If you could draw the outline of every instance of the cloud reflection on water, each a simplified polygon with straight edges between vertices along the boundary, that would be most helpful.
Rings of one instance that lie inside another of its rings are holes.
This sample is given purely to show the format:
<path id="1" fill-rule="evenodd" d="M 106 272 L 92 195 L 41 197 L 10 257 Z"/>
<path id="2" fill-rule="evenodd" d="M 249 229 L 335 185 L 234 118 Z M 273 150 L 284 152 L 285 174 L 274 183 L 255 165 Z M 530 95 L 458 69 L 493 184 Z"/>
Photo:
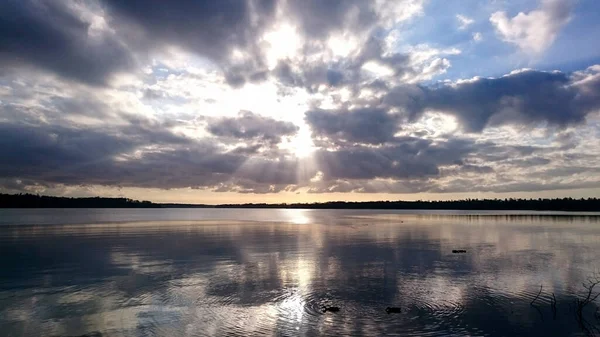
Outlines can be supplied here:
<path id="1" fill-rule="evenodd" d="M 371 215 L 307 210 L 275 211 L 289 223 L 261 222 L 170 222 L 51 226 L 15 226 L 2 228 L 0 239 L 3 276 L 0 285 L 0 328 L 10 335 L 81 335 L 97 331 L 105 335 L 247 335 L 255 333 L 271 335 L 335 335 L 344 334 L 381 335 L 395 333 L 406 335 L 491 335 L 570 336 L 581 332 L 568 306 L 582 290 L 581 281 L 597 271 L 595 261 L 600 261 L 600 220 L 592 217 L 488 217 L 421 215 Z M 553 292 L 557 295 L 558 320 L 552 320 L 548 295 Z M 528 304 L 540 288 L 544 284 L 544 292 L 539 301 L 541 315 Z M 338 314 L 320 313 L 322 305 L 337 305 L 342 309 Z M 403 314 L 387 315 L 383 309 L 393 305 L 402 306 Z M 456 247 L 468 250 L 466 255 L 451 254 Z"/>

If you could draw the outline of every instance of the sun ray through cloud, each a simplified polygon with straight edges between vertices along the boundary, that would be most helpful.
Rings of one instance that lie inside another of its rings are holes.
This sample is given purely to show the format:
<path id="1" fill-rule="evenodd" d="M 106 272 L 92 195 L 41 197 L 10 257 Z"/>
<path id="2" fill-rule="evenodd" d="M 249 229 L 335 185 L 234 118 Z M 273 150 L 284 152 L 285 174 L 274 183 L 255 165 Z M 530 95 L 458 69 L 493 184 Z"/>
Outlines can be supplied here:
<path id="1" fill-rule="evenodd" d="M 346 195 L 349 199 L 373 196 L 389 198 L 408 195 L 447 198 L 450 193 L 473 193 L 490 196 L 524 193 L 594 195 L 599 184 L 597 120 L 600 108 L 600 52 L 590 40 L 600 31 L 591 14 L 595 5 L 576 1 L 532 0 L 522 4 L 499 2 L 483 5 L 470 0 L 455 7 L 447 5 L 434 6 L 426 0 L 329 2 L 288 0 L 259 1 L 239 0 L 220 2 L 177 0 L 171 2 L 102 0 L 69 4 L 54 0 L 24 1 L 0 5 L 6 26 L 0 34 L 5 50 L 0 57 L 0 156 L 0 191 L 20 192 L 47 186 L 46 191 L 68 190 L 71 196 L 88 186 L 133 196 L 144 190 L 185 191 L 193 201 L 234 196 L 248 200 L 280 197 L 295 200 L 327 199 Z"/>

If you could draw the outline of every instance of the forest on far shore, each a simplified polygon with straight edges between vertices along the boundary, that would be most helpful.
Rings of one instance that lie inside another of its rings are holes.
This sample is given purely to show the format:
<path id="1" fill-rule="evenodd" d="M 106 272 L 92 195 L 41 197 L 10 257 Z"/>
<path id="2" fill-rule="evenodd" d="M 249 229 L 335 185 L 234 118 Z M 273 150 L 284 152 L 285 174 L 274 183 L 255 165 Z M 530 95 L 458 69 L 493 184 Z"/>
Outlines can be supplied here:
<path id="1" fill-rule="evenodd" d="M 600 211 L 600 198 L 590 198 L 518 199 L 514 198 L 498 199 L 474 199 L 429 201 L 425 200 L 409 201 L 385 201 L 351 202 L 339 201 L 319 203 L 294 203 L 288 204 L 284 203 L 276 204 L 257 203 L 249 204 L 222 204 L 216 205 L 194 204 L 156 203 L 125 198 L 88 197 L 78 198 L 45 196 L 30 194 L 0 194 L 0 208 L 285 208 L 308 209 L 413 209 L 421 210 L 425 209 L 432 210 L 525 210 L 548 211 L 591 211 L 596 212 Z"/>

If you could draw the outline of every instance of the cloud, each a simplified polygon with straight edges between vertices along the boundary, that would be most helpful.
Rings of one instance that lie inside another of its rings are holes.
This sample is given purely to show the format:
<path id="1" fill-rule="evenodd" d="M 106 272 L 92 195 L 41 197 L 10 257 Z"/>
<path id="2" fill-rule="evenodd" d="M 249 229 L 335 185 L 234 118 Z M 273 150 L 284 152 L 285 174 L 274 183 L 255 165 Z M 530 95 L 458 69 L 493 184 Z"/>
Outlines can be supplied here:
<path id="1" fill-rule="evenodd" d="M 244 193 L 274 193 L 288 185 L 297 183 L 296 168 L 299 164 L 287 153 L 276 148 L 282 137 L 293 136 L 299 128 L 292 123 L 281 121 L 247 112 L 228 118 L 206 118 L 211 136 L 199 139 L 196 135 L 200 130 L 187 122 L 153 117 L 120 109 L 121 107 L 136 108 L 135 101 L 126 93 L 119 93 L 119 98 L 126 101 L 116 106 L 110 97 L 118 94 L 111 90 L 94 90 L 96 96 L 87 96 L 87 87 L 62 87 L 68 83 L 52 82 L 35 85 L 22 84 L 29 89 L 21 92 L 19 86 L 9 93 L 12 103 L 0 103 L 0 155 L 3 159 L 0 165 L 0 189 L 8 190 L 41 192 L 45 189 L 59 190 L 63 186 L 100 186 L 154 188 L 195 188 L 212 190 L 224 185 L 237 192 L 243 184 Z M 182 128 L 191 128 L 189 133 L 182 133 Z"/>
<path id="2" fill-rule="evenodd" d="M 151 127 L 135 126 L 135 120 L 131 125 L 100 132 L 88 128 L 62 127 L 43 125 L 35 126 L 18 122 L 1 124 L 0 154 L 4 159 L 0 165 L 1 184 L 3 189 L 27 191 L 40 191 L 58 186 L 102 186 L 156 188 L 195 188 L 218 192 L 263 193 L 293 192 L 305 187 L 311 193 L 347 192 L 370 193 L 380 192 L 397 193 L 484 191 L 520 191 L 519 188 L 531 187 L 539 191 L 549 187 L 564 188 L 583 186 L 582 180 L 589 173 L 596 174 L 600 168 L 594 166 L 595 156 L 582 157 L 576 152 L 568 156 L 558 156 L 564 150 L 561 144 L 543 147 L 527 146 L 512 146 L 451 135 L 434 139 L 397 135 L 379 145 L 342 143 L 332 150 L 319 149 L 312 156 L 313 166 L 307 167 L 303 160 L 282 155 L 271 157 L 257 156 L 253 150 L 245 152 L 237 148 L 231 149 L 211 139 L 194 140 L 166 132 L 164 124 Z M 571 184 L 563 179 L 580 173 L 577 183 Z M 573 162 L 575 166 L 564 165 L 564 159 Z M 297 174 L 302 166 L 305 170 L 303 177 Z M 344 112 L 334 117 L 345 119 Z"/>
<path id="3" fill-rule="evenodd" d="M 0 44 L 2 48 L 0 55 L 0 71 L 9 71 L 16 67 L 30 66 L 45 70 L 65 77 L 97 85 L 104 84 L 111 73 L 128 70 L 135 63 L 127 48 L 119 40 L 116 35 L 103 27 L 100 19 L 78 3 L 59 1 L 7 0 L 0 3 Z"/>
<path id="4" fill-rule="evenodd" d="M 390 113 L 382 109 L 372 108 L 365 108 L 353 110 L 313 110 L 306 112 L 305 117 L 306 122 L 311 126 L 313 137 L 318 140 L 325 140 L 335 144 L 351 143 L 374 144 L 381 144 L 390 141 L 398 130 L 399 117 Z"/>
<path id="5" fill-rule="evenodd" d="M 140 51 L 157 50 L 171 46 L 179 47 L 207 58 L 223 70 L 229 83 L 234 86 L 240 86 L 251 76 L 265 67 L 264 59 L 258 44 L 259 38 L 268 26 L 272 25 L 277 4 L 277 0 L 238 0 L 216 1 L 202 0 L 198 1 L 184 0 L 165 1 L 155 0 L 146 1 L 138 0 L 129 1 L 109 0 L 101 0 L 106 7 L 107 16 L 111 26 L 119 31 L 128 41 L 129 45 Z M 233 51 L 238 51 L 242 59 L 235 56 Z"/>
<path id="6" fill-rule="evenodd" d="M 357 193 L 413 193 L 426 192 L 431 188 L 431 184 L 429 182 L 421 180 L 416 180 L 394 181 L 383 179 L 377 180 L 339 180 L 330 182 L 326 184 L 317 184 L 313 185 L 308 189 L 307 193 L 313 194 L 324 193 L 348 193 L 352 192 Z"/>
<path id="7" fill-rule="evenodd" d="M 354 0 L 347 1 L 261 0 L 239 0 L 213 1 L 205 0 L 141 1 L 99 0 L 95 2 L 80 2 L 68 3 L 56 0 L 30 1 L 18 1 L 11 0 L 0 5 L 2 22 L 0 41 L 7 51 L 0 56 L 3 71 L 9 71 L 15 67 L 34 66 L 68 78 L 96 85 L 105 85 L 112 74 L 124 72 L 137 73 L 144 66 L 156 59 L 182 50 L 201 57 L 203 62 L 222 71 L 226 82 L 233 87 L 240 87 L 249 82 L 260 82 L 268 79 L 272 47 L 279 48 L 283 41 L 268 41 L 267 35 L 283 25 L 291 27 L 291 33 L 300 34 L 298 47 L 305 60 L 295 58 L 299 55 L 276 55 L 282 63 L 291 56 L 296 66 L 309 69 L 304 80 L 306 86 L 319 82 L 336 86 L 344 80 L 344 73 L 331 68 L 335 51 L 329 45 L 332 38 L 348 38 L 355 44 L 348 52 L 353 52 L 371 38 L 373 32 L 408 19 L 421 13 L 423 0 L 385 1 L 369 2 Z M 284 40 L 290 40 L 291 36 L 280 36 Z M 389 58 L 383 62 L 397 62 Z M 315 58 L 322 59 L 315 64 Z"/>
<path id="8" fill-rule="evenodd" d="M 474 20 L 468 17 L 458 14 L 457 13 L 456 17 L 459 22 L 459 29 L 463 30 L 467 28 L 472 24 L 474 23 Z"/>
<path id="9" fill-rule="evenodd" d="M 541 4 L 539 8 L 528 13 L 519 12 L 515 17 L 509 18 L 505 12 L 500 11 L 493 13 L 490 17 L 490 21 L 495 28 L 497 33 L 502 40 L 516 45 L 525 52 L 535 55 L 541 54 L 552 44 L 560 31 L 571 19 L 571 12 L 575 4 L 575 0 L 541 0 Z"/>
<path id="10" fill-rule="evenodd" d="M 503 191 L 526 187 L 578 186 L 596 181 L 594 148 L 599 148 L 597 112 L 600 107 L 600 65 L 571 73 L 522 69 L 499 77 L 455 78 L 466 70 L 449 71 L 461 53 L 471 53 L 473 48 L 459 49 L 447 44 L 412 44 L 410 20 L 423 13 L 423 0 L 382 1 L 226 0 L 123 1 L 113 0 L 66 2 L 55 0 L 9 1 L 0 5 L 0 96 L 0 188 L 15 190 L 76 190 L 86 186 L 154 188 L 188 188 L 219 192 L 254 193 L 302 192 L 410 193 L 444 191 Z M 537 50 L 547 48 L 570 17 L 571 2 L 547 1 L 538 9 L 512 17 L 502 12 L 494 13 L 492 20 L 501 39 Z M 459 15 L 456 19 L 464 29 L 473 25 L 474 19 Z M 473 41 L 481 41 L 481 32 L 473 32 Z M 451 79 L 434 82 L 443 73 Z"/>
<path id="11" fill-rule="evenodd" d="M 237 117 L 231 117 L 213 118 L 208 120 L 207 130 L 213 135 L 219 137 L 232 139 L 238 141 L 259 141 L 268 143 L 272 146 L 281 142 L 283 136 L 291 136 L 297 133 L 299 129 L 296 125 L 290 122 L 279 121 L 272 118 L 257 115 L 249 111 L 241 111 Z"/>
<path id="12" fill-rule="evenodd" d="M 424 0 L 414 0 L 376 1 L 372 2 L 359 0 L 333 1 L 307 0 L 289 0 L 287 6 L 286 11 L 301 28 L 306 35 L 311 38 L 323 38 L 335 33 L 350 32 L 355 34 L 368 33 L 376 26 L 388 28 L 395 24 L 409 19 L 421 13 L 423 9 Z"/>
<path id="13" fill-rule="evenodd" d="M 324 85 L 329 91 L 333 88 L 345 87 L 357 90 L 379 79 L 385 83 L 407 82 L 412 83 L 431 79 L 446 72 L 451 66 L 451 62 L 445 56 L 451 56 L 461 54 L 460 50 L 455 48 L 439 49 L 423 45 L 414 46 L 405 51 L 398 51 L 388 50 L 385 40 L 371 36 L 352 54 L 342 60 L 334 62 L 325 58 L 319 54 L 313 57 L 296 60 L 281 61 L 273 71 L 274 76 L 281 84 L 288 86 L 305 87 L 311 94 L 323 89 Z"/>
<path id="14" fill-rule="evenodd" d="M 400 86 L 390 91 L 384 101 L 392 106 L 400 108 L 414 118 L 429 110 L 445 112 L 456 116 L 465 130 L 473 132 L 480 132 L 488 126 L 522 123 L 545 123 L 562 127 L 572 124 L 582 123 L 585 119 L 586 115 L 600 108 L 600 97 L 597 93 L 600 78 L 597 68 L 592 67 L 586 71 L 570 75 L 560 72 L 546 72 L 531 70 L 516 71 L 498 78 L 476 78 L 449 84 L 442 84 L 438 87 Z"/>
<path id="15" fill-rule="evenodd" d="M 533 156 L 535 157 L 513 159 L 509 160 L 509 164 L 522 167 L 526 167 L 526 168 L 534 166 L 544 166 L 549 164 L 553 161 L 552 160 L 542 157 L 537 157 Z"/>
<path id="16" fill-rule="evenodd" d="M 101 0 L 107 7 L 107 11 L 111 24 L 124 31 L 144 39 L 143 43 L 160 43 L 183 46 L 199 52 L 204 55 L 214 60 L 228 56 L 234 47 L 245 49 L 269 22 L 271 16 L 274 12 L 276 5 L 276 0 L 241 0 L 213 1 L 203 0 L 197 1 L 183 0 L 165 1 L 155 0 L 145 1 L 139 0 L 126 1 L 112 0 Z M 261 20 L 256 20 L 257 15 L 261 15 Z"/>
<path id="17" fill-rule="evenodd" d="M 153 188 L 215 188 L 230 181 L 245 181 L 256 186 L 262 185 L 295 184 L 297 180 L 295 168 L 297 164 L 294 160 L 258 158 L 245 155 L 238 152 L 229 152 L 223 147 L 207 140 L 195 141 L 164 136 L 162 132 L 154 134 L 149 130 L 127 128 L 113 133 L 101 133 L 92 130 L 3 123 L 0 127 L 3 136 L 0 142 L 0 154 L 4 159 L 0 167 L 0 174 L 4 179 L 4 188 L 14 188 L 17 179 L 22 188 L 36 184 L 48 186 L 59 184 L 68 185 L 90 185 Z"/>
<path id="18" fill-rule="evenodd" d="M 346 147 L 333 151 L 319 151 L 315 155 L 323 175 L 323 181 L 346 179 L 412 179 L 434 177 L 439 174 L 439 166 L 460 164 L 462 158 L 473 150 L 473 144 L 470 140 L 458 139 L 453 139 L 434 141 L 410 137 L 399 137 L 384 146 L 379 147 L 357 146 Z"/>
<path id="19" fill-rule="evenodd" d="M 10 0 L 0 5 L 0 43 L 5 50 L 0 57 L 0 63 L 5 70 L 17 66 L 32 66 L 44 69 L 62 76 L 97 85 L 106 84 L 108 77 L 117 72 L 136 72 L 136 67 L 151 60 L 151 56 L 173 46 L 189 50 L 207 58 L 222 68 L 231 84 L 238 86 L 264 67 L 263 58 L 258 43 L 265 26 L 269 25 L 277 4 L 276 0 L 252 0 L 202 1 L 178 0 L 165 2 L 157 0 L 137 1 L 99 0 L 99 3 L 89 2 L 67 2 L 55 0 L 35 1 L 31 0 L 17 1 Z M 232 53 L 236 48 L 243 51 L 246 56 L 242 61 L 232 59 Z"/>
<path id="20" fill-rule="evenodd" d="M 360 45 L 369 38 L 376 29 L 389 26 L 418 14 L 422 8 L 422 0 L 387 1 L 369 2 L 354 0 L 343 1 L 293 0 L 286 1 L 268 0 L 238 0 L 216 1 L 202 0 L 198 1 L 186 0 L 163 1 L 157 0 L 146 1 L 138 0 L 124 2 L 117 0 L 101 0 L 106 6 L 107 19 L 111 27 L 119 31 L 133 48 L 142 52 L 174 45 L 207 58 L 224 72 L 227 82 L 234 87 L 240 87 L 249 81 L 266 80 L 272 61 L 286 62 L 293 50 L 280 50 L 287 41 L 294 40 L 294 44 L 285 48 L 297 48 L 305 58 L 321 58 L 322 64 L 328 66 L 335 52 L 328 44 L 332 37 L 348 36 Z M 329 72 L 325 66 L 323 76 L 334 86 L 343 79 L 339 73 Z M 305 68 L 308 62 L 297 59 L 292 61 Z M 273 32 L 277 38 L 272 42 Z M 282 27 L 290 28 L 279 32 Z"/>
<path id="21" fill-rule="evenodd" d="M 302 29 L 307 36 L 321 38 L 328 36 L 331 32 L 348 30 L 363 31 L 368 30 L 377 22 L 378 16 L 373 6 L 368 2 L 357 0 L 335 1 L 305 0 L 293 0 L 288 3 L 287 13 L 288 11 L 295 21 Z"/>

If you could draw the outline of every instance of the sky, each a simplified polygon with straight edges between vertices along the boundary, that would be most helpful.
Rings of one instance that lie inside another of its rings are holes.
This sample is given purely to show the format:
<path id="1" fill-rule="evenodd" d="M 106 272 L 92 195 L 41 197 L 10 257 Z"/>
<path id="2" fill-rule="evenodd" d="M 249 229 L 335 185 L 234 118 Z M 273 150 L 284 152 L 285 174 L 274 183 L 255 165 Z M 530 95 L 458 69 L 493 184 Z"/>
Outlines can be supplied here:
<path id="1" fill-rule="evenodd" d="M 71 196 L 117 196 L 161 202 L 211 203 L 274 202 L 309 202 L 333 200 L 394 200 L 527 197 L 591 197 L 600 195 L 600 49 L 599 1 L 595 0 L 183 0 L 5 0 L 0 3 L 0 192 Z"/>

